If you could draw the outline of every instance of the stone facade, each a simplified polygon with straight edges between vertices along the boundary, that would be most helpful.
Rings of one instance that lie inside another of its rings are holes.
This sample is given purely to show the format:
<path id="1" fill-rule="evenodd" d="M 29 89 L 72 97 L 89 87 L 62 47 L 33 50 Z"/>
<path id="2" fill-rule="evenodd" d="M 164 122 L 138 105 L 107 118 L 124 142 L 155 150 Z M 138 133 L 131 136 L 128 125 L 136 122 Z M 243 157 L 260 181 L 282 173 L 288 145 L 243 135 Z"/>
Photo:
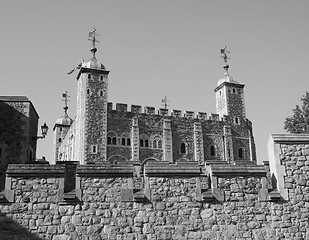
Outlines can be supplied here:
<path id="1" fill-rule="evenodd" d="M 59 161 L 77 161 L 81 164 L 98 164 L 106 162 L 127 161 L 138 161 L 143 162 L 150 159 L 158 161 L 174 162 L 181 161 L 195 161 L 201 164 L 208 161 L 223 161 L 234 164 L 245 161 L 251 164 L 256 164 L 256 156 L 254 139 L 252 131 L 252 123 L 246 118 L 244 98 L 244 85 L 235 81 L 228 75 L 224 75 L 223 79 L 219 80 L 218 85 L 215 89 L 216 94 L 217 114 L 211 114 L 207 117 L 206 113 L 200 112 L 196 114 L 191 111 L 182 112 L 178 110 L 157 109 L 148 106 L 143 109 L 138 105 L 132 105 L 129 111 L 127 104 L 119 103 L 113 109 L 113 104 L 108 102 L 108 77 L 109 71 L 96 59 L 94 51 L 93 56 L 89 61 L 82 63 L 77 78 L 77 116 L 68 132 L 70 136 L 65 136 L 66 130 L 59 134 L 59 125 L 55 124 L 54 157 L 52 163 Z M 59 138 L 63 139 L 61 143 L 57 142 Z"/>
<path id="2" fill-rule="evenodd" d="M 34 161 L 36 154 L 36 141 L 38 122 L 39 117 L 34 107 L 31 102 L 27 97 L 21 96 L 0 96 L 0 161 L 0 165 L 6 165 L 9 163 L 24 163 L 28 161 Z"/>
<path id="3" fill-rule="evenodd" d="M 293 240 L 309 239 L 308 203 L 309 199 L 309 135 L 271 135 L 269 142 L 269 164 L 261 165 L 198 164 L 197 162 L 180 162 L 175 163 L 150 161 L 144 163 L 136 162 L 118 162 L 118 164 L 78 165 L 69 162 L 53 165 L 43 164 L 9 165 L 6 175 L 5 190 L 0 193 L 0 239 L 47 239 L 56 240 L 79 239 L 89 240 L 98 239 L 228 239 L 251 239 L 262 240 L 285 239 Z"/>

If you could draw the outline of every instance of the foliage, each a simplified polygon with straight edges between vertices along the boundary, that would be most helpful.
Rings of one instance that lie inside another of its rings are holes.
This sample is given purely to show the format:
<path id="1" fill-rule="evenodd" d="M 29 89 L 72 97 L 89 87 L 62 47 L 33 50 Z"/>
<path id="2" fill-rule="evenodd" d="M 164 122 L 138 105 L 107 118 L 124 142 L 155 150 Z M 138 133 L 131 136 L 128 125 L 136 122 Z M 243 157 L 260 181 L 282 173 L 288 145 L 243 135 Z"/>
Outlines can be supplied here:
<path id="1" fill-rule="evenodd" d="M 309 133 L 309 94 L 307 91 L 306 93 L 301 99 L 302 103 L 302 107 L 300 108 L 297 104 L 295 109 L 293 109 L 293 113 L 294 113 L 292 117 L 287 117 L 285 120 L 284 125 L 284 129 L 291 133 L 298 133 L 296 134 L 303 133 Z"/>

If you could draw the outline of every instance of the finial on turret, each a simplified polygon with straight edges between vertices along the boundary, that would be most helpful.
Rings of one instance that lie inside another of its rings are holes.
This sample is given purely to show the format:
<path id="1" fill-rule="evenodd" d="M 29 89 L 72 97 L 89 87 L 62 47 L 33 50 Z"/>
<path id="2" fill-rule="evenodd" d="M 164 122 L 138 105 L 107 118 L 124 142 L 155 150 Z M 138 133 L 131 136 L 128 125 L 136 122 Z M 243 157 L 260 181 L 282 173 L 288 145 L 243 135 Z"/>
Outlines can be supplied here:
<path id="1" fill-rule="evenodd" d="M 228 54 L 231 52 L 227 51 L 226 46 L 225 46 L 221 48 L 221 58 L 225 59 L 224 60 L 225 65 L 223 67 L 225 70 L 227 75 L 228 73 L 229 65 L 227 64 L 227 60 L 230 59 L 227 55 Z"/>
<path id="2" fill-rule="evenodd" d="M 101 35 L 96 33 L 96 29 L 94 27 L 92 32 L 89 32 L 89 36 L 88 40 L 91 41 L 92 41 L 92 49 L 90 50 L 93 54 L 94 57 L 97 50 L 97 47 L 96 49 L 95 44 L 99 42 L 100 41 L 96 40 L 96 37 Z"/>
<path id="3" fill-rule="evenodd" d="M 68 95 L 68 91 L 64 91 L 66 92 L 62 94 L 63 100 L 61 100 L 65 102 L 65 105 L 63 109 L 64 109 L 65 113 L 65 115 L 67 115 L 68 105 L 67 103 L 69 103 L 67 102 L 71 100 L 67 99 L 71 96 Z"/>
<path id="4" fill-rule="evenodd" d="M 167 96 L 165 96 L 162 100 L 162 104 L 164 107 L 164 109 L 167 109 L 169 105 L 168 106 L 169 99 L 168 101 Z"/>

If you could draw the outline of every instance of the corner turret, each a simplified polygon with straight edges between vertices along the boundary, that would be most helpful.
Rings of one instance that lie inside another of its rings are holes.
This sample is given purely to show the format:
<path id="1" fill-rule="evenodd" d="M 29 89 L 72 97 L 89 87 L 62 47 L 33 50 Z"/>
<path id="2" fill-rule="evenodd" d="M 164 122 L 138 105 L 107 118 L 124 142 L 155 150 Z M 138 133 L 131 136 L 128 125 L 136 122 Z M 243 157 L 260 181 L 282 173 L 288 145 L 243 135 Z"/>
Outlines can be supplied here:
<path id="1" fill-rule="evenodd" d="M 225 69 L 225 73 L 222 79 L 219 80 L 217 86 L 214 90 L 216 94 L 216 110 L 220 117 L 227 115 L 234 117 L 235 124 L 238 124 L 241 119 L 245 120 L 246 116 L 245 108 L 244 95 L 244 84 L 239 83 L 228 73 L 229 66 L 227 63 L 227 59 L 229 59 L 227 56 L 228 52 L 225 47 L 221 49 L 222 58 L 224 59 L 225 65 L 222 67 Z"/>
<path id="2" fill-rule="evenodd" d="M 108 86 L 108 77 L 109 71 L 106 70 L 105 66 L 98 61 L 95 55 L 97 51 L 95 45 L 97 41 L 96 38 L 98 35 L 95 29 L 89 33 L 89 40 L 92 41 L 92 57 L 89 61 L 81 63 L 81 67 L 77 76 L 77 103 L 76 126 L 76 157 L 75 161 L 77 161 L 81 164 L 91 163 L 106 160 L 106 149 L 107 127 L 107 116 Z"/>
<path id="3" fill-rule="evenodd" d="M 73 121 L 69 116 L 67 112 L 68 108 L 67 102 L 70 100 L 68 100 L 69 96 L 67 91 L 61 96 L 65 99 L 62 101 L 65 101 L 64 114 L 62 117 L 58 118 L 53 128 L 54 134 L 54 141 L 53 139 L 54 145 L 54 150 L 52 164 L 55 164 L 57 160 L 58 161 L 60 160 L 59 157 L 59 148 L 69 129 L 73 122 Z"/>

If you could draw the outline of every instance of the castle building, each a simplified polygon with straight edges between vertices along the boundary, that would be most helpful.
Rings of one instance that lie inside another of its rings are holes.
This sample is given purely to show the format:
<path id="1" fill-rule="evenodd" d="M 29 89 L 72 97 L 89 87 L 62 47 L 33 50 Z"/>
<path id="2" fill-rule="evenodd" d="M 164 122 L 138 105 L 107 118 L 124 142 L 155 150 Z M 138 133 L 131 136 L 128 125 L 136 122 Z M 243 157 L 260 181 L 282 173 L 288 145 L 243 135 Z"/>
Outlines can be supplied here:
<path id="1" fill-rule="evenodd" d="M 150 161 L 163 161 L 173 163 L 179 161 L 196 161 L 201 164 L 219 161 L 231 164 L 245 163 L 250 164 L 256 164 L 256 155 L 254 139 L 252 131 L 252 124 L 246 117 L 244 98 L 244 84 L 238 83 L 228 74 L 228 65 L 224 65 L 225 73 L 223 78 L 219 80 L 215 92 L 217 113 L 208 115 L 202 112 L 195 113 L 191 111 L 182 112 L 178 110 L 173 110 L 169 113 L 168 109 L 162 107 L 156 111 L 154 107 L 143 107 L 133 104 L 129 110 L 127 104 L 117 103 L 115 109 L 112 103 L 108 102 L 108 79 L 109 71 L 97 60 L 96 55 L 97 50 L 95 46 L 97 36 L 95 30 L 89 34 L 93 45 L 91 50 L 92 56 L 90 60 L 82 63 L 77 67 L 79 71 L 77 75 L 77 106 L 76 117 L 74 121 L 67 115 L 67 104 L 65 108 L 65 115 L 57 120 L 54 126 L 54 149 L 53 164 L 59 161 L 76 161 L 80 164 L 99 164 L 107 161 L 113 163 L 131 161 L 143 163 Z M 221 51 L 226 63 L 227 57 L 225 48 Z"/>

